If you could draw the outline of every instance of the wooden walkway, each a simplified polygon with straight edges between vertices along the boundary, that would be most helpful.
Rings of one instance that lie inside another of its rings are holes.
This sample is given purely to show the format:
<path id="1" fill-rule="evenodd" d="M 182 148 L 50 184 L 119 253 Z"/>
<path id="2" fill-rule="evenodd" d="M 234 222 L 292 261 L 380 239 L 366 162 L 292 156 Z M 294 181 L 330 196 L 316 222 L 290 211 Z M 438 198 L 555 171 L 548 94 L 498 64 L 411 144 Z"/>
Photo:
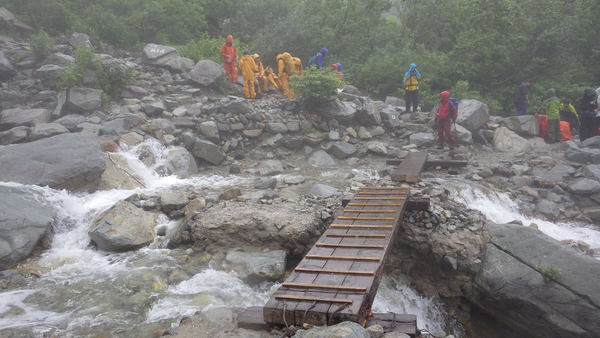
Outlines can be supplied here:
<path id="1" fill-rule="evenodd" d="M 415 152 L 413 153 L 409 153 L 407 156 L 393 172 L 392 171 L 391 177 L 393 181 L 399 182 L 403 182 L 414 183 L 419 181 L 420 174 L 424 167 L 428 156 L 426 152 Z"/>
<path id="2" fill-rule="evenodd" d="M 297 325 L 301 326 L 305 323 L 316 325 L 329 325 L 347 320 L 365 325 L 369 320 L 368 316 L 383 272 L 384 263 L 398 230 L 398 225 L 404 213 L 410 193 L 409 188 L 364 188 L 357 193 L 329 228 L 320 238 L 263 308 L 263 318 L 266 323 L 272 325 Z M 401 317 L 409 323 L 415 316 Z M 413 324 L 416 331 L 416 317 Z"/>

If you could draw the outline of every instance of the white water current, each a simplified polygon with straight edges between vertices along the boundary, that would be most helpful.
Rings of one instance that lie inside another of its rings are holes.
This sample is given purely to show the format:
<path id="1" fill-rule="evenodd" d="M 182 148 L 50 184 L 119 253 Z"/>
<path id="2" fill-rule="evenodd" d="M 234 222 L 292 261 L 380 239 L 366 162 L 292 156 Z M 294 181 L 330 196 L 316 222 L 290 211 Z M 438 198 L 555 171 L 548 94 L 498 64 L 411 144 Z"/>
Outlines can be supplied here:
<path id="1" fill-rule="evenodd" d="M 118 202 L 136 193 L 141 193 L 152 196 L 163 189 L 186 185 L 198 188 L 210 188 L 248 183 L 252 179 L 236 176 L 198 175 L 188 179 L 180 179 L 174 176 L 161 177 L 155 171 L 162 163 L 166 149 L 157 142 L 150 141 L 121 153 L 126 157 L 132 170 L 142 179 L 145 187 L 131 190 L 114 190 L 78 194 L 55 190 L 46 187 L 26 186 L 15 183 L 0 182 L 0 185 L 20 186 L 41 193 L 47 203 L 56 209 L 58 215 L 51 247 L 39 257 L 28 262 L 40 276 L 27 281 L 27 287 L 0 292 L 0 336 L 143 336 L 140 329 L 145 325 L 162 322 L 171 325 L 183 316 L 216 307 L 242 307 L 263 305 L 278 285 L 269 283 L 257 286 L 248 285 L 231 272 L 214 270 L 208 263 L 200 267 L 183 281 L 169 282 L 170 274 L 183 270 L 183 263 L 178 260 L 176 250 L 157 249 L 152 246 L 135 251 L 122 253 L 110 253 L 97 250 L 91 246 L 88 231 L 94 218 Z M 433 331 L 442 329 L 445 325 L 444 314 L 439 305 L 419 295 L 406 284 L 385 277 L 375 304 L 375 310 L 416 313 L 419 317 L 419 326 Z M 152 167 L 147 167 L 137 158 L 141 151 L 151 152 L 156 161 Z M 174 226 L 164 214 L 158 218 L 164 224 Z M 355 175 L 364 175 L 368 181 L 372 174 L 354 171 Z"/>
<path id="2" fill-rule="evenodd" d="M 600 257 L 600 227 L 593 224 L 585 224 L 573 222 L 553 222 L 535 217 L 528 216 L 523 214 L 520 209 L 518 203 L 513 200 L 508 193 L 495 191 L 479 184 L 466 184 L 462 182 L 447 180 L 449 181 L 443 181 L 444 187 L 450 190 L 452 198 L 456 201 L 463 204 L 469 208 L 480 211 L 483 214 L 491 221 L 500 224 L 508 223 L 516 220 L 522 222 L 524 226 L 528 226 L 533 223 L 537 225 L 540 231 L 551 237 L 560 241 L 565 240 L 582 241 L 590 245 L 591 249 L 594 249 L 596 259 Z"/>

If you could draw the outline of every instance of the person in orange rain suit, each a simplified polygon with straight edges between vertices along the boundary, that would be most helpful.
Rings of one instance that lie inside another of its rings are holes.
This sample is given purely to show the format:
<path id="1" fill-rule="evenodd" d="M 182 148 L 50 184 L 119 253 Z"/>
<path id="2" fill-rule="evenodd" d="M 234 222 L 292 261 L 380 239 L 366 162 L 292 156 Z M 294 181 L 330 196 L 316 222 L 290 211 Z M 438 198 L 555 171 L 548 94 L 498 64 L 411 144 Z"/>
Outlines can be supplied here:
<path id="1" fill-rule="evenodd" d="M 279 54 L 277 59 L 278 63 L 278 72 L 280 84 L 280 88 L 283 90 L 283 94 L 285 98 L 293 98 L 294 96 L 293 92 L 289 89 L 289 81 L 290 77 L 294 74 L 294 67 L 291 54 L 284 52 L 286 53 Z"/>
<path id="2" fill-rule="evenodd" d="M 256 97 L 255 84 L 255 74 L 259 71 L 255 63 L 253 58 L 250 56 L 248 51 L 244 51 L 238 65 L 242 74 L 243 82 L 244 93 L 244 97 L 251 99 Z"/>
<path id="3" fill-rule="evenodd" d="M 303 65 L 301 59 L 297 57 L 292 57 L 292 59 L 294 66 L 295 74 L 298 75 L 302 75 Z"/>
<path id="4" fill-rule="evenodd" d="M 270 66 L 265 67 L 265 77 L 267 80 L 267 92 L 269 89 L 269 84 L 271 84 L 275 90 L 279 89 L 278 81 L 278 77 Z"/>
<path id="5" fill-rule="evenodd" d="M 267 78 L 265 74 L 265 70 L 264 66 L 261 61 L 261 58 L 259 54 L 254 54 L 253 59 L 256 65 L 257 69 L 257 71 L 255 77 L 257 85 L 256 90 L 257 94 L 265 93 L 268 89 L 269 80 Z"/>
<path id="6" fill-rule="evenodd" d="M 221 50 L 221 54 L 224 67 L 226 73 L 227 79 L 233 83 L 237 83 L 238 79 L 236 64 L 237 55 L 236 48 L 233 44 L 233 40 L 234 40 L 232 35 L 228 35 L 226 38 L 226 42 L 222 45 Z"/>

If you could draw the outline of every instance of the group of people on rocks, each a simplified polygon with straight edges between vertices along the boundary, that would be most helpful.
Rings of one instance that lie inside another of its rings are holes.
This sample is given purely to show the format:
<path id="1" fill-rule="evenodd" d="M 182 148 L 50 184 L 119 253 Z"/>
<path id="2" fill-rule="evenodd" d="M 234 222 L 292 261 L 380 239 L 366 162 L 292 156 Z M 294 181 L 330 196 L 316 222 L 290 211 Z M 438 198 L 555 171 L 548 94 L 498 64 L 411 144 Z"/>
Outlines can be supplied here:
<path id="1" fill-rule="evenodd" d="M 582 97 L 577 100 L 574 105 L 568 100 L 561 100 L 557 97 L 555 89 L 551 88 L 546 93 L 545 99 L 540 108 L 536 117 L 540 125 L 540 130 L 542 135 L 549 144 L 572 139 L 572 132 L 578 132 L 581 141 L 600 134 L 600 112 L 598 109 L 600 102 L 596 91 L 591 88 L 585 89 Z M 530 81 L 524 81 L 518 87 L 515 93 L 514 102 L 517 116 L 525 115 L 528 110 Z"/>
<path id="2" fill-rule="evenodd" d="M 301 59 L 293 56 L 288 52 L 280 52 L 276 53 L 276 71 L 270 66 L 265 67 L 259 54 L 250 55 L 249 51 L 245 50 L 237 62 L 237 52 L 232 35 L 228 35 L 225 42 L 221 48 L 221 52 L 222 60 L 227 79 L 233 83 L 238 83 L 238 68 L 242 76 L 243 85 L 245 98 L 256 98 L 257 95 L 265 93 L 271 90 L 280 90 L 285 98 L 294 98 L 296 95 L 289 85 L 290 78 L 295 75 L 302 75 L 303 71 L 303 64 Z M 313 66 L 321 70 L 325 65 L 325 60 L 326 56 L 330 51 L 326 48 L 322 48 L 319 52 L 310 59 L 307 66 Z M 341 63 L 336 63 L 331 65 L 336 72 L 341 80 L 345 82 L 343 67 Z"/>

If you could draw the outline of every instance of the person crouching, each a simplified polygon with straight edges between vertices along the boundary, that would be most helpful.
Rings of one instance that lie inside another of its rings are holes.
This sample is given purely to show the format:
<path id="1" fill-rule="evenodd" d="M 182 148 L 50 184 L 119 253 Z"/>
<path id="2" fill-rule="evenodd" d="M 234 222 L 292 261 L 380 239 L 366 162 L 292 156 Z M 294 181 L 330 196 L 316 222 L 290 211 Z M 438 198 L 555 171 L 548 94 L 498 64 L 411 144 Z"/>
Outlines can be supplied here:
<path id="1" fill-rule="evenodd" d="M 443 149 L 447 139 L 450 151 L 452 152 L 456 146 L 456 141 L 452 133 L 451 125 L 457 119 L 457 108 L 450 100 L 450 94 L 447 90 L 440 93 L 440 100 L 436 114 L 438 137 L 438 141 L 437 145 L 439 149 Z"/>

